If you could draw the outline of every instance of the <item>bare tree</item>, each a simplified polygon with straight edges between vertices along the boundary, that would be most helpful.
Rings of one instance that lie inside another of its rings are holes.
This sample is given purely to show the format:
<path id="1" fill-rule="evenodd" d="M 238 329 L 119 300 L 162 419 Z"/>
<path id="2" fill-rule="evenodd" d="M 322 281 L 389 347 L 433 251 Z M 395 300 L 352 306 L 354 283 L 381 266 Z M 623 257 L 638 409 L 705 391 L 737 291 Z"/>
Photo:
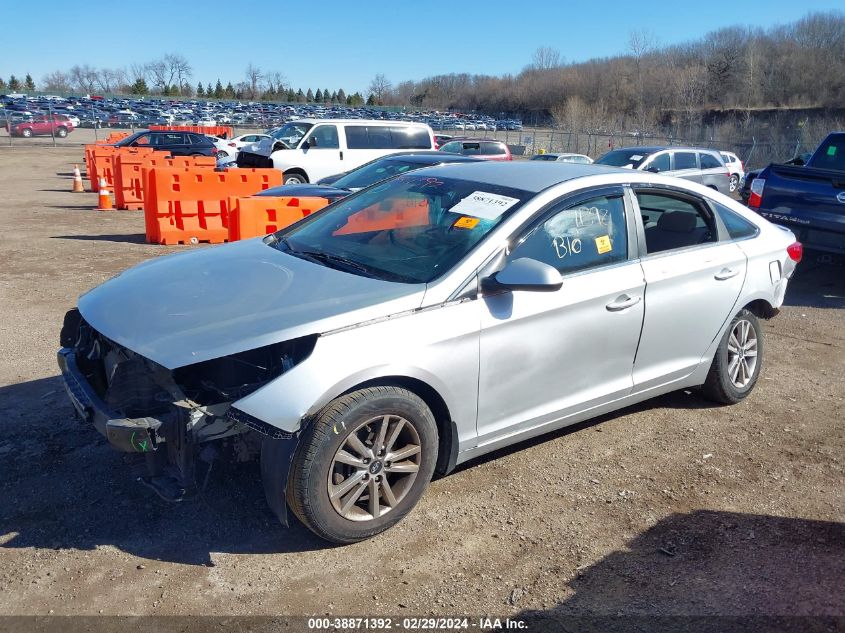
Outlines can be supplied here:
<path id="1" fill-rule="evenodd" d="M 268 71 L 264 77 L 266 84 L 267 90 L 277 95 L 287 88 L 287 79 L 280 71 Z"/>
<path id="2" fill-rule="evenodd" d="M 82 66 L 78 65 L 74 65 L 69 72 L 70 80 L 75 89 L 87 94 L 95 93 L 98 77 L 97 70 L 86 64 Z"/>
<path id="3" fill-rule="evenodd" d="M 549 70 L 561 66 L 561 56 L 558 50 L 549 46 L 541 46 L 536 49 L 532 55 L 532 60 L 529 68 L 533 70 Z"/>
<path id="4" fill-rule="evenodd" d="M 169 86 L 171 80 L 169 76 L 167 63 L 163 60 L 155 60 L 146 65 L 150 79 L 155 90 L 160 93 L 164 93 Z"/>
<path id="5" fill-rule="evenodd" d="M 169 78 L 167 86 L 175 85 L 180 88 L 186 84 L 193 74 L 192 68 L 186 58 L 178 54 L 171 53 L 164 56 L 164 61 L 166 65 Z"/>
<path id="6" fill-rule="evenodd" d="M 392 84 L 383 73 L 379 73 L 372 80 L 369 87 L 369 93 L 373 94 L 378 104 L 383 104 L 386 98 L 392 89 Z"/>
<path id="7" fill-rule="evenodd" d="M 245 96 L 250 99 L 258 99 L 260 95 L 260 83 L 263 78 L 263 74 L 260 68 L 251 63 L 250 62 L 245 71 L 245 75 L 247 87 L 245 92 Z"/>
<path id="8" fill-rule="evenodd" d="M 72 89 L 72 84 L 70 76 L 66 73 L 61 71 L 55 71 L 44 76 L 42 80 L 42 86 L 45 91 L 66 92 L 70 92 Z"/>

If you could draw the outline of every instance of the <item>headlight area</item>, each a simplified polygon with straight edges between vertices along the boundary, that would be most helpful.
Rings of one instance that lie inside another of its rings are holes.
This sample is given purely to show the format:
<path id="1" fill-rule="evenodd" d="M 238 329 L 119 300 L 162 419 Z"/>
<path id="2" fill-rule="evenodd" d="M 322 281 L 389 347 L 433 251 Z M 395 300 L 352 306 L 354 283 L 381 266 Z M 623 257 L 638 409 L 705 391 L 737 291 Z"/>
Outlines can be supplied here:
<path id="1" fill-rule="evenodd" d="M 167 501 L 179 501 L 197 485 L 196 460 L 206 462 L 205 477 L 221 451 L 237 461 L 250 460 L 259 452 L 262 436 L 280 439 L 291 436 L 232 407 L 231 403 L 255 391 L 294 367 L 311 355 L 318 335 L 308 336 L 170 370 L 112 341 L 98 332 L 82 319 L 66 319 L 59 361 L 70 398 L 79 414 L 97 428 L 117 450 L 137 454 L 138 479 Z"/>

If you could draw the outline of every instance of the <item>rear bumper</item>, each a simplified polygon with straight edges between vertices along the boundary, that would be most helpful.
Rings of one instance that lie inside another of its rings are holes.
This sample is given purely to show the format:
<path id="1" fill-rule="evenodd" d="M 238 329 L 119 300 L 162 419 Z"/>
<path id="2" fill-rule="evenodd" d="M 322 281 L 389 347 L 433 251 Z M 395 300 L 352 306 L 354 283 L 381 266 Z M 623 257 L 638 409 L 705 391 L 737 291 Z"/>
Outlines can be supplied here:
<path id="1" fill-rule="evenodd" d="M 819 229 L 803 224 L 793 216 L 765 211 L 756 211 L 763 217 L 773 223 L 789 228 L 803 245 L 807 249 L 845 255 L 845 233 Z"/>
<path id="2" fill-rule="evenodd" d="M 81 418 L 95 427 L 109 442 L 115 449 L 123 452 L 144 453 L 155 451 L 157 447 L 157 432 L 161 425 L 161 421 L 153 417 L 135 418 L 127 418 L 110 410 L 88 382 L 78 367 L 72 349 L 64 347 L 58 351 L 57 358 L 68 397 Z"/>

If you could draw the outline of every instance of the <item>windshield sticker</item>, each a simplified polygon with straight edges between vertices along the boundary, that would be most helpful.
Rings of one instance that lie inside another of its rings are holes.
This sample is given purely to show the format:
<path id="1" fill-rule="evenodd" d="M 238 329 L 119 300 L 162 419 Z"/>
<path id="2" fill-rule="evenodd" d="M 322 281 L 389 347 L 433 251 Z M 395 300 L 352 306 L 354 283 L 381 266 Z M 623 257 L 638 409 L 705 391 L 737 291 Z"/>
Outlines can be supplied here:
<path id="1" fill-rule="evenodd" d="M 827 151 L 827 155 L 830 156 L 835 156 L 837 150 L 837 146 L 832 145 L 828 147 Z"/>
<path id="2" fill-rule="evenodd" d="M 642 159 L 643 157 L 642 155 L 634 154 L 636 155 L 631 155 L 628 160 L 635 161 Z"/>
<path id="3" fill-rule="evenodd" d="M 501 216 L 507 209 L 520 202 L 519 199 L 509 197 L 481 191 L 475 191 L 448 210 L 453 213 L 459 213 L 489 220 L 494 220 Z"/>
<path id="4" fill-rule="evenodd" d="M 610 252 L 612 249 L 612 245 L 610 239 L 608 235 L 606 235 L 595 238 L 595 242 L 598 254 L 604 254 Z"/>
<path id="5" fill-rule="evenodd" d="M 479 218 L 475 218 L 471 217 L 463 216 L 456 221 L 453 225 L 453 228 L 468 229 L 472 229 L 476 227 L 480 221 Z"/>

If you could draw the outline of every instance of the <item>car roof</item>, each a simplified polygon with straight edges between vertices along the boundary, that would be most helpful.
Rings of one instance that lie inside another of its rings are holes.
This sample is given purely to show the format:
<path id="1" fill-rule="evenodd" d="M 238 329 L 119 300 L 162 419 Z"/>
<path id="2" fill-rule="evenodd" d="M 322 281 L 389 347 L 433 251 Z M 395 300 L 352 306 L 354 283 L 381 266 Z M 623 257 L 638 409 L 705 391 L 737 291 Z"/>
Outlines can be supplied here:
<path id="1" fill-rule="evenodd" d="M 455 141 L 468 142 L 492 142 L 503 143 L 505 142 L 498 139 L 490 138 L 485 138 L 463 137 L 451 137 L 449 142 Z"/>
<path id="2" fill-rule="evenodd" d="M 428 127 L 426 123 L 395 120 L 363 119 L 325 118 L 303 118 L 290 121 L 287 123 L 308 123 L 312 124 L 325 123 L 350 124 L 359 125 L 365 124 L 370 125 L 396 125 L 409 126 Z"/>
<path id="3" fill-rule="evenodd" d="M 719 151 L 706 148 L 701 148 L 686 146 L 630 146 L 632 147 L 619 148 L 610 151 L 628 151 L 640 153 L 654 153 L 659 151 L 670 150 L 693 151 L 697 151 L 713 153 L 719 153 Z"/>
<path id="4" fill-rule="evenodd" d="M 534 161 L 500 162 L 480 160 L 436 166 L 415 171 L 414 176 L 431 174 L 440 177 L 467 180 L 493 185 L 502 185 L 535 193 L 569 180 L 606 173 L 630 173 L 630 170 L 591 164 L 561 163 L 546 161 Z"/>
<path id="5" fill-rule="evenodd" d="M 425 165 L 435 165 L 444 162 L 478 162 L 481 160 L 476 158 L 459 154 L 456 154 L 435 150 L 425 151 L 403 152 L 391 154 L 380 159 L 384 161 L 401 158 L 405 162 Z"/>

